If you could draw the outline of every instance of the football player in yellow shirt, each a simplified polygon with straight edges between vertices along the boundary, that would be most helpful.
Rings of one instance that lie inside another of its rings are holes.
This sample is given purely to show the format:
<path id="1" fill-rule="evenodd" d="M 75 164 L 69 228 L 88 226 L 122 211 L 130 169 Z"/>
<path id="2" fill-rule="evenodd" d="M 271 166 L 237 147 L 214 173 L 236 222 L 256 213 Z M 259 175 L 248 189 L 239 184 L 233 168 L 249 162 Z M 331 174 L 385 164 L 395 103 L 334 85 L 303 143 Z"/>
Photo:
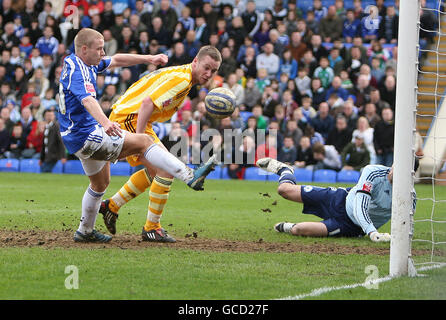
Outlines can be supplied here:
<path id="1" fill-rule="evenodd" d="M 132 132 L 148 134 L 157 144 L 164 147 L 151 126 L 153 122 L 163 122 L 169 120 L 181 106 L 193 85 L 209 86 L 210 82 L 217 72 L 222 60 L 220 52 L 213 46 L 204 46 L 199 51 L 197 55 L 190 64 L 158 69 L 143 77 L 131 86 L 127 90 L 113 106 L 109 119 L 119 123 L 122 129 Z M 167 242 L 177 241 L 172 237 L 161 227 L 160 220 L 164 207 L 168 199 L 174 177 L 165 171 L 154 167 L 142 156 L 131 156 L 126 159 L 132 167 L 142 164 L 146 167 L 134 173 L 119 191 L 109 199 L 102 202 L 99 212 L 103 214 L 104 222 L 107 228 L 112 234 L 116 234 L 116 221 L 119 209 L 126 203 L 145 191 L 150 186 L 147 219 L 142 231 L 142 239 L 146 241 Z"/>

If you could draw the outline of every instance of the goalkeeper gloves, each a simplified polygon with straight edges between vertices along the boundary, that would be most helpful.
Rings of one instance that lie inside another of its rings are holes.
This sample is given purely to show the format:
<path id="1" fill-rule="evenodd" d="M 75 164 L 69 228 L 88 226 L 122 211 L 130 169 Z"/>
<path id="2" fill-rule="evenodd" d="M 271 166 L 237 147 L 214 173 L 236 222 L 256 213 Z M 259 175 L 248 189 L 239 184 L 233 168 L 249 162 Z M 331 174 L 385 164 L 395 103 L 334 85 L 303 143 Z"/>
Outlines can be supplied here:
<path id="1" fill-rule="evenodd" d="M 370 239 L 374 242 L 389 242 L 391 238 L 390 234 L 388 233 L 380 233 L 376 231 L 369 233 L 369 235 Z"/>

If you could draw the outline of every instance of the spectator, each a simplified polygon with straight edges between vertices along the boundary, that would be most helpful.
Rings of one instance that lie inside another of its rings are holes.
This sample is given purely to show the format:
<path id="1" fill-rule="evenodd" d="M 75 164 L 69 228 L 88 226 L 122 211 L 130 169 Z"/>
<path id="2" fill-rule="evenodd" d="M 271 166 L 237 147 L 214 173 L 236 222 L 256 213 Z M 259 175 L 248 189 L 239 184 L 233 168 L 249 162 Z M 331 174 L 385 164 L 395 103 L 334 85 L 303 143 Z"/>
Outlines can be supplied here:
<path id="1" fill-rule="evenodd" d="M 366 55 L 361 53 L 361 49 L 357 46 L 353 46 L 350 50 L 350 53 L 347 58 L 345 62 L 345 69 L 349 74 L 349 78 L 353 81 L 351 82 L 355 83 L 359 74 L 360 69 L 361 65 L 367 63 L 367 59 Z"/>
<path id="2" fill-rule="evenodd" d="M 43 36 L 39 38 L 36 44 L 36 49 L 37 47 L 42 55 L 47 54 L 51 55 L 55 57 L 58 48 L 59 42 L 53 35 L 53 30 L 50 26 L 46 26 L 43 32 Z"/>
<path id="3" fill-rule="evenodd" d="M 302 59 L 299 62 L 298 60 L 299 66 L 299 68 L 306 68 L 308 71 L 308 75 L 313 76 L 315 70 L 318 66 L 318 62 L 314 56 L 311 50 L 307 50 L 304 54 Z"/>
<path id="4" fill-rule="evenodd" d="M 335 127 L 328 135 L 326 142 L 326 144 L 334 146 L 339 153 L 342 152 L 343 148 L 351 141 L 352 137 L 352 133 L 347 126 L 347 121 L 345 117 L 339 114 L 336 118 Z"/>
<path id="5" fill-rule="evenodd" d="M 371 76 L 375 79 L 377 83 L 381 82 L 381 81 L 385 75 L 385 73 L 381 65 L 380 59 L 376 57 L 373 57 L 371 60 L 371 68 L 370 72 Z"/>
<path id="6" fill-rule="evenodd" d="M 14 66 L 11 62 L 10 60 L 11 58 L 11 54 L 10 50 L 3 50 L 3 52 L 1 54 L 1 64 L 5 69 L 5 80 L 9 81 L 12 80 L 14 71 Z"/>
<path id="7" fill-rule="evenodd" d="M 247 111 L 251 111 L 254 106 L 255 105 L 259 103 L 262 98 L 262 94 L 259 89 L 256 85 L 255 79 L 251 77 L 250 76 L 247 80 L 246 85 L 243 103 Z"/>
<path id="8" fill-rule="evenodd" d="M 31 109 L 28 107 L 26 107 L 21 110 L 21 115 L 20 122 L 25 140 L 27 137 L 37 124 L 37 122 L 32 115 Z"/>
<path id="9" fill-rule="evenodd" d="M 234 94 L 236 98 L 235 101 L 235 106 L 237 106 L 241 105 L 244 101 L 244 95 L 245 95 L 243 87 L 239 84 L 237 82 L 237 75 L 234 73 L 232 73 L 227 76 L 227 80 L 223 85 L 223 87 L 230 89 Z"/>
<path id="10" fill-rule="evenodd" d="M 307 10 L 306 23 L 307 25 L 309 30 L 314 34 L 318 34 L 319 30 L 319 21 L 316 20 L 314 11 L 310 10 L 308 12 Z"/>
<path id="11" fill-rule="evenodd" d="M 256 9 L 256 5 L 255 1 L 251 0 L 248 0 L 246 4 L 246 9 L 241 15 L 245 29 L 249 36 L 253 37 L 256 34 L 260 27 L 262 19 L 261 13 Z"/>
<path id="12" fill-rule="evenodd" d="M 341 87 L 345 89 L 350 93 L 352 92 L 354 87 L 353 83 L 349 77 L 349 75 L 347 71 L 346 70 L 342 70 L 339 75 L 339 76 L 341 79 Z"/>
<path id="13" fill-rule="evenodd" d="M 399 18 L 395 10 L 395 6 L 388 6 L 386 10 L 386 14 L 381 21 L 379 26 L 378 39 L 383 43 L 397 43 L 398 37 L 398 28 Z"/>
<path id="14" fill-rule="evenodd" d="M 7 150 L 10 144 L 10 135 L 6 127 L 4 119 L 0 117 L 0 159 L 1 159 L 5 157 L 5 153 Z"/>
<path id="15" fill-rule="evenodd" d="M 373 40 L 377 40 L 378 38 L 378 34 L 379 26 L 383 18 L 379 15 L 375 6 L 370 6 L 369 8 L 370 14 L 366 16 L 361 19 L 361 36 L 364 40 L 367 44 L 368 43 Z"/>
<path id="16" fill-rule="evenodd" d="M 316 132 L 319 132 L 325 140 L 327 139 L 329 134 L 332 129 L 333 131 L 334 123 L 334 119 L 329 113 L 329 107 L 328 103 L 324 102 L 320 103 L 319 108 L 317 114 L 312 120 L 312 124 Z"/>
<path id="17" fill-rule="evenodd" d="M 39 24 L 37 18 L 31 20 L 31 24 L 29 29 L 27 35 L 29 35 L 31 44 L 35 45 L 39 39 L 43 34 L 42 29 L 39 28 Z"/>
<path id="18" fill-rule="evenodd" d="M 269 25 L 268 21 L 264 20 L 261 22 L 260 29 L 254 34 L 253 39 L 255 44 L 260 48 L 262 48 L 269 40 L 270 25 Z"/>
<path id="19" fill-rule="evenodd" d="M 14 77 L 12 81 L 12 91 L 17 100 L 17 101 L 21 101 L 23 96 L 27 91 L 27 81 L 23 67 L 19 66 L 15 67 L 15 72 Z"/>
<path id="20" fill-rule="evenodd" d="M 370 86 L 370 82 L 369 78 L 365 75 L 360 75 L 358 78 L 357 85 L 355 89 L 355 93 L 356 101 L 357 105 L 360 106 L 361 111 L 363 107 L 363 106 L 370 101 L 370 94 L 372 87 Z"/>
<path id="21" fill-rule="evenodd" d="M 10 50 L 14 46 L 18 46 L 20 42 L 20 40 L 15 34 L 14 22 L 9 22 L 4 25 L 4 32 L 2 36 L 1 37 L 1 42 L 0 49 L 5 50 L 5 49 Z"/>
<path id="22" fill-rule="evenodd" d="M 233 156 L 233 160 L 228 168 L 228 175 L 233 179 L 242 179 L 244 174 L 244 169 L 248 167 L 253 167 L 255 158 L 256 147 L 254 139 L 250 136 L 244 136 L 242 142 L 241 146 L 236 146 L 236 150 Z M 238 162 L 240 157 L 241 163 Z"/>
<path id="23" fill-rule="evenodd" d="M 258 104 L 254 106 L 252 110 L 252 117 L 253 117 L 257 120 L 256 129 L 261 129 L 263 130 L 267 128 L 268 124 L 268 119 L 264 116 L 263 115 L 263 109 L 261 105 Z"/>
<path id="24" fill-rule="evenodd" d="M 308 123 L 304 131 L 304 135 L 310 138 L 310 142 L 312 146 L 313 145 L 316 143 L 326 144 L 324 139 L 320 133 L 315 131 L 313 127 L 309 124 Z"/>
<path id="25" fill-rule="evenodd" d="M 366 146 L 370 156 L 370 164 L 375 164 L 376 162 L 376 155 L 373 142 L 374 134 L 374 129 L 369 126 L 369 123 L 367 119 L 363 116 L 362 116 L 358 118 L 357 125 L 357 129 L 354 130 L 352 135 L 353 139 L 352 142 L 354 142 L 355 136 L 359 134 L 363 135 L 364 141 L 364 143 Z"/>
<path id="26" fill-rule="evenodd" d="M 289 136 L 293 138 L 294 142 L 294 146 L 299 145 L 300 139 L 302 138 L 303 134 L 302 130 L 298 127 L 298 124 L 296 120 L 290 119 L 289 119 L 286 124 L 286 129 L 284 133 L 285 136 Z"/>
<path id="27" fill-rule="evenodd" d="M 58 104 L 54 97 L 55 96 L 54 91 L 52 88 L 48 88 L 45 93 L 44 97 L 41 100 L 42 109 L 45 110 L 50 109 L 50 108 L 55 110 L 58 108 Z"/>
<path id="28" fill-rule="evenodd" d="M 355 113 L 355 108 L 353 104 L 353 100 L 351 99 L 347 99 L 349 100 L 346 100 L 342 108 L 342 115 L 346 118 L 347 122 L 347 128 L 351 131 L 352 131 L 356 128 L 357 122 L 358 117 L 356 111 Z"/>
<path id="29" fill-rule="evenodd" d="M 295 84 L 300 96 L 302 96 L 306 94 L 312 96 L 311 87 L 311 79 L 308 75 L 308 68 L 304 68 L 300 67 L 298 71 L 298 75 L 295 79 Z"/>
<path id="30" fill-rule="evenodd" d="M 370 102 L 374 104 L 375 104 L 375 106 L 376 114 L 380 114 L 383 108 L 384 109 L 386 107 L 390 107 L 390 105 L 388 102 L 381 100 L 380 92 L 378 89 L 374 88 L 372 88 L 370 92 Z M 380 119 L 379 115 L 378 118 L 379 119 Z"/>
<path id="31" fill-rule="evenodd" d="M 312 31 L 308 28 L 307 23 L 304 19 L 299 19 L 299 21 L 297 21 L 297 31 L 301 34 L 302 38 L 302 41 L 308 46 L 311 42 L 311 38 L 313 35 L 313 31 Z"/>
<path id="32" fill-rule="evenodd" d="M 306 122 L 311 123 L 312 120 L 317 114 L 316 110 L 312 107 L 312 100 L 310 96 L 306 95 L 303 95 L 301 99 L 301 105 L 300 110 L 301 108 L 302 113 L 306 120 Z"/>
<path id="33" fill-rule="evenodd" d="M 333 69 L 329 66 L 329 61 L 327 57 L 323 56 L 320 60 L 320 64 L 318 68 L 314 71 L 314 77 L 321 79 L 322 85 L 326 90 L 329 87 L 332 82 L 334 77 L 334 73 Z"/>
<path id="34" fill-rule="evenodd" d="M 331 81 L 331 85 L 326 91 L 326 100 L 328 100 L 331 94 L 335 93 L 336 94 L 345 101 L 348 97 L 349 96 L 349 92 L 346 89 L 342 88 L 342 81 L 340 77 L 339 76 L 335 76 L 333 79 L 332 83 Z"/>
<path id="35" fill-rule="evenodd" d="M 333 40 L 341 38 L 343 29 L 343 23 L 341 19 L 337 15 L 335 6 L 332 5 L 328 8 L 326 16 L 321 19 L 319 29 L 321 35 L 324 42 L 333 42 Z"/>
<path id="36" fill-rule="evenodd" d="M 313 34 L 312 38 L 311 39 L 311 43 L 310 47 L 312 51 L 315 58 L 316 58 L 319 62 L 322 57 L 328 57 L 329 53 L 329 52 L 322 44 L 322 40 L 321 35 L 317 34 Z"/>
<path id="37" fill-rule="evenodd" d="M 287 47 L 291 52 L 292 56 L 296 61 L 300 61 L 303 57 L 305 53 L 307 50 L 307 46 L 303 41 L 302 43 L 302 38 L 301 34 L 297 31 L 293 31 L 295 32 L 291 33 L 290 41 Z"/>
<path id="38" fill-rule="evenodd" d="M 8 149 L 5 153 L 6 158 L 8 158 L 21 159 L 23 150 L 25 149 L 26 145 L 26 137 L 24 134 L 23 129 L 20 123 L 16 123 L 13 127 L 12 134 L 10 140 L 10 144 Z"/>
<path id="39" fill-rule="evenodd" d="M 354 10 L 352 9 L 348 9 L 346 14 L 346 18 L 344 21 L 343 26 L 343 30 L 342 35 L 346 43 L 352 43 L 354 37 L 358 36 L 360 31 L 360 20 L 355 17 Z"/>
<path id="40" fill-rule="evenodd" d="M 313 78 L 311 81 L 311 91 L 313 104 L 313 108 L 315 108 L 316 109 L 319 105 L 321 103 L 325 101 L 326 101 L 326 92 L 323 86 L 322 85 L 322 80 L 319 78 Z"/>
<path id="41" fill-rule="evenodd" d="M 43 68 L 39 67 L 35 69 L 33 76 L 29 79 L 29 83 L 33 83 L 35 87 L 35 89 L 36 95 L 40 96 L 42 98 L 44 95 L 50 84 L 48 79 L 44 77 L 43 72 Z"/>
<path id="42" fill-rule="evenodd" d="M 29 134 L 26 139 L 26 146 L 22 153 L 22 158 L 28 158 L 39 159 L 43 143 L 45 127 L 45 122 L 41 121 L 39 123 L 38 121 Z"/>
<path id="43" fill-rule="evenodd" d="M 30 56 L 33 46 L 30 41 L 30 37 L 27 35 L 25 35 L 21 38 L 19 46 L 20 54 L 27 58 Z"/>
<path id="44" fill-rule="evenodd" d="M 285 45 L 279 40 L 280 35 L 279 31 L 276 29 L 271 29 L 269 35 L 269 41 L 272 45 L 273 43 L 273 53 L 277 55 L 279 58 L 282 57 L 283 52 L 287 44 Z"/>
<path id="45" fill-rule="evenodd" d="M 10 109 L 5 107 L 4 106 L 1 110 L 0 108 L 0 119 L 2 120 L 5 127 L 4 129 L 5 129 L 8 134 L 8 136 L 11 136 L 13 129 L 14 123 L 10 118 Z"/>
<path id="46" fill-rule="evenodd" d="M 257 70 L 257 76 L 255 81 L 256 85 L 261 93 L 263 94 L 265 87 L 269 86 L 271 84 L 271 80 L 268 78 L 268 74 L 267 69 L 263 68 Z"/>
<path id="47" fill-rule="evenodd" d="M 311 9 L 314 13 L 315 19 L 319 24 L 323 18 L 327 16 L 328 10 L 326 7 L 324 7 L 321 0 L 313 0 L 313 6 Z"/>
<path id="48" fill-rule="evenodd" d="M 391 108 L 384 108 L 382 111 L 382 120 L 375 125 L 374 132 L 374 145 L 376 153 L 377 159 L 376 158 L 377 163 L 386 166 L 392 166 L 393 162 L 394 140 L 394 127 L 393 112 Z"/>
<path id="49" fill-rule="evenodd" d="M 396 80 L 394 76 L 386 76 L 384 84 L 384 86 L 380 88 L 380 95 L 382 100 L 388 103 L 392 109 L 393 110 L 395 110 L 396 96 Z"/>
<path id="50" fill-rule="evenodd" d="M 114 25 L 115 21 L 115 14 L 113 10 L 113 3 L 111 0 L 107 0 L 105 1 L 104 2 L 104 9 L 100 15 L 101 17 L 102 24 L 104 28 L 105 29 L 109 29 Z M 137 9 L 139 7 L 138 2 L 140 2 L 141 1 L 137 1 L 136 5 Z M 142 13 L 139 15 L 142 16 Z"/>
<path id="51" fill-rule="evenodd" d="M 209 39 L 211 32 L 210 28 L 207 25 L 205 18 L 202 16 L 197 16 L 195 19 L 195 40 L 201 43 L 201 45 L 205 45 L 209 44 Z"/>
<path id="52" fill-rule="evenodd" d="M 280 155 L 280 151 L 278 152 L 277 144 L 277 140 L 276 136 L 268 134 L 266 134 L 265 139 L 265 143 L 258 145 L 256 149 L 255 162 L 259 159 L 266 157 L 270 157 L 276 159 L 281 156 Z"/>
<path id="53" fill-rule="evenodd" d="M 333 170 L 338 171 L 341 169 L 342 164 L 340 156 L 338 152 L 334 146 L 330 145 L 324 145 L 320 143 L 315 143 L 312 148 L 313 152 L 313 157 L 317 162 L 314 167 L 314 170 L 325 169 Z"/>
<path id="54" fill-rule="evenodd" d="M 297 75 L 298 64 L 297 62 L 291 54 L 291 51 L 287 48 L 283 53 L 280 63 L 276 78 L 279 79 L 282 73 L 286 73 L 290 79 L 295 79 Z"/>
<path id="55" fill-rule="evenodd" d="M 297 158 L 297 150 L 294 144 L 294 140 L 292 136 L 285 136 L 283 145 L 279 151 L 277 159 L 280 161 L 289 165 L 294 165 L 295 162 Z"/>
<path id="56" fill-rule="evenodd" d="M 268 42 L 263 47 L 263 53 L 259 54 L 257 57 L 256 62 L 256 66 L 257 70 L 262 69 L 262 68 L 267 70 L 268 76 L 271 79 L 276 78 L 277 73 L 279 69 L 280 59 L 273 51 L 274 47 L 272 43 Z"/>
<path id="57" fill-rule="evenodd" d="M 228 33 L 229 39 L 233 39 L 235 43 L 234 46 L 234 52 L 236 53 L 244 42 L 245 37 L 248 36 L 248 35 L 244 27 L 242 18 L 238 16 L 237 16 L 232 19 L 232 20 Z"/>
<path id="58" fill-rule="evenodd" d="M 310 137 L 304 136 L 300 139 L 300 143 L 298 147 L 297 146 L 296 159 L 294 165 L 299 168 L 304 168 L 312 170 L 314 165 L 316 164 L 316 162 L 313 156 L 313 152 L 310 141 Z"/>
<path id="59" fill-rule="evenodd" d="M 176 11 L 171 7 L 170 2 L 169 0 L 160 0 L 159 4 L 159 8 L 153 11 L 152 15 L 152 19 L 155 17 L 160 17 L 162 21 L 162 24 L 169 33 L 172 34 L 176 25 L 178 18 Z"/>
<path id="60" fill-rule="evenodd" d="M 329 65 L 333 70 L 336 75 L 339 75 L 340 73 L 344 68 L 344 61 L 340 55 L 340 51 L 338 48 L 334 47 L 330 50 L 330 53 L 328 57 L 329 61 Z"/>
<path id="61" fill-rule="evenodd" d="M 359 171 L 363 168 L 370 163 L 370 157 L 369 152 L 364 143 L 364 137 L 361 133 L 357 133 L 354 137 L 354 141 L 346 145 L 343 150 L 341 154 L 342 162 L 342 166 L 343 164 L 342 170 L 352 170 Z"/>

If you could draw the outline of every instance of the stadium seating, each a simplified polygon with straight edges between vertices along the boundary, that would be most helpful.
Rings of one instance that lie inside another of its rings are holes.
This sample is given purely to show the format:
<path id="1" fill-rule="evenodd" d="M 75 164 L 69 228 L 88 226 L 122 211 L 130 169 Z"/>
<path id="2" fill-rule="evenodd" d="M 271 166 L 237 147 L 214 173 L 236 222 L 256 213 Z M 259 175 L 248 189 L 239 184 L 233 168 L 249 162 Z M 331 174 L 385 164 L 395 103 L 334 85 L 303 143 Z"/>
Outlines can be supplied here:
<path id="1" fill-rule="evenodd" d="M 62 174 L 63 172 L 63 167 L 64 167 L 61 161 L 59 160 L 53 168 L 52 173 L 57 174 Z"/>
<path id="2" fill-rule="evenodd" d="M 112 163 L 110 166 L 110 172 L 112 176 L 129 176 L 131 173 L 131 166 L 127 163 L 129 162 L 118 162 L 114 164 Z"/>
<path id="3" fill-rule="evenodd" d="M 360 176 L 360 172 L 359 171 L 349 170 L 342 170 L 337 173 L 337 182 L 352 183 L 356 183 L 358 180 Z"/>
<path id="4" fill-rule="evenodd" d="M 40 173 L 39 159 L 23 159 L 21 160 L 20 161 L 20 172 L 39 173 Z"/>
<path id="5" fill-rule="evenodd" d="M 315 182 L 335 183 L 336 181 L 337 176 L 337 172 L 333 170 L 325 169 L 322 169 L 314 171 L 313 180 Z"/>
<path id="6" fill-rule="evenodd" d="M 221 178 L 219 179 L 223 179 L 226 180 L 231 179 L 228 173 L 228 169 L 227 167 L 223 167 L 221 171 Z"/>
<path id="7" fill-rule="evenodd" d="M 222 171 L 222 170 L 221 166 L 215 166 L 214 170 L 209 173 L 207 177 L 207 179 L 211 179 L 213 180 L 217 179 L 221 179 Z"/>
<path id="8" fill-rule="evenodd" d="M 298 182 L 312 182 L 313 180 L 313 171 L 311 170 L 306 169 L 302 168 L 295 168 L 294 170 L 294 174 Z"/>
<path id="9" fill-rule="evenodd" d="M 250 180 L 267 181 L 267 179 L 268 175 L 262 170 L 256 167 L 248 167 L 247 169 L 246 167 L 244 179 L 246 180 Z"/>
<path id="10" fill-rule="evenodd" d="M 0 159 L 0 172 L 17 172 L 19 171 L 20 161 L 16 159 Z"/>
<path id="11" fill-rule="evenodd" d="M 83 168 L 81 162 L 78 160 L 69 160 L 64 164 L 64 168 L 63 172 L 66 174 L 84 174 Z"/>

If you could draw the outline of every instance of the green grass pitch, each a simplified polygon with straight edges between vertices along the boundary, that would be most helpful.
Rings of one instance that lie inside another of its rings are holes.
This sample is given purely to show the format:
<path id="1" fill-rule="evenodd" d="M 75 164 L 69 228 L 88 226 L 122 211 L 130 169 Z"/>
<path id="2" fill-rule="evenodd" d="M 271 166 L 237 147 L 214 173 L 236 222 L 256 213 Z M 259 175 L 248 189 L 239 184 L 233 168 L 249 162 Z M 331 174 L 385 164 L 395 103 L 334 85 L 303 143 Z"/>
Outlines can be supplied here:
<path id="1" fill-rule="evenodd" d="M 365 271 L 372 265 L 378 277 L 387 277 L 389 269 L 389 243 L 373 243 L 366 238 L 349 239 L 337 238 L 300 238 L 274 232 L 272 227 L 278 221 L 318 221 L 317 217 L 301 214 L 302 206 L 282 199 L 276 192 L 277 183 L 270 182 L 206 180 L 204 192 L 194 192 L 180 182 L 175 182 L 162 218 L 163 227 L 178 240 L 177 244 L 152 245 L 140 241 L 140 233 L 146 217 L 148 198 L 147 191 L 122 208 L 117 224 L 118 233 L 110 244 L 92 245 L 78 245 L 70 240 L 79 223 L 81 200 L 88 183 L 87 177 L 78 175 L 63 175 L 0 173 L 0 295 L 0 299 L 113 299 L 182 300 L 267 300 L 305 295 L 319 288 L 334 288 L 363 282 L 371 275 Z M 376 289 L 368 289 L 361 286 L 345 290 L 333 290 L 307 299 L 446 299 L 446 267 L 422 272 L 426 276 L 414 278 L 403 277 L 380 283 Z M 442 203 L 433 204 L 431 200 L 418 200 L 416 219 L 431 218 L 445 220 L 446 205 Z M 431 229 L 435 230 L 435 241 L 446 241 L 446 224 L 416 223 L 415 238 L 431 239 Z M 419 198 L 445 198 L 446 188 L 427 185 L 416 185 Z M 431 260 L 431 245 L 425 242 L 413 242 L 414 262 L 426 262 Z M 113 195 L 128 178 L 114 176 L 105 197 Z M 444 246 L 434 250 L 436 261 L 446 262 Z M 70 265 L 77 269 L 77 289 L 71 286 L 74 273 L 70 273 Z M 98 216 L 97 229 L 105 231 L 102 216 Z M 381 229 L 390 233 L 390 222 Z"/>

